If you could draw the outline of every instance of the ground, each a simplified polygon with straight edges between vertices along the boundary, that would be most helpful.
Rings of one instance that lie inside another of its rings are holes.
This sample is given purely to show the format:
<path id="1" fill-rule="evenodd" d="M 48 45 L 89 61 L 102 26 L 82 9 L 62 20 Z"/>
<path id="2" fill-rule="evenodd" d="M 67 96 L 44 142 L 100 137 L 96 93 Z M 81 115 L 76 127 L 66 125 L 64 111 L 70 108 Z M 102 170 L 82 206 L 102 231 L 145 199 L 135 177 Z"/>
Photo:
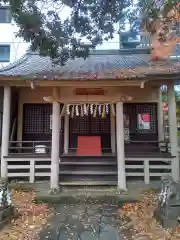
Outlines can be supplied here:
<path id="1" fill-rule="evenodd" d="M 117 217 L 118 204 L 98 204 L 94 203 L 90 204 L 80 203 L 82 204 L 77 204 L 73 205 L 73 204 L 68 205 L 62 204 L 55 206 L 55 216 L 53 216 L 50 222 L 49 226 L 40 233 L 40 239 L 42 240 L 46 239 L 57 240 L 112 240 L 123 239 L 123 235 L 120 233 L 120 229 L 121 221 Z"/>
<path id="2" fill-rule="evenodd" d="M 34 190 L 24 191 L 23 189 L 19 190 L 13 190 L 13 199 L 19 214 L 18 218 L 13 221 L 10 225 L 0 232 L 0 239 L 5 240 L 42 240 L 46 239 L 53 240 L 103 240 L 132 239 L 132 235 L 135 227 L 131 227 L 131 231 L 122 228 L 127 219 L 135 219 L 127 223 L 133 223 L 138 232 L 144 229 L 151 235 L 152 226 L 154 226 L 154 234 L 160 234 L 164 236 L 164 231 L 161 226 L 157 228 L 156 221 L 152 220 L 153 213 L 152 208 L 148 209 L 153 203 L 156 190 L 155 189 L 146 195 L 147 193 L 147 189 L 154 187 L 159 189 L 159 184 L 155 183 L 148 186 L 136 183 L 128 186 L 129 192 L 123 193 L 116 192 L 116 189 L 95 189 L 91 189 L 71 190 L 66 190 L 62 193 L 54 193 L 45 191 L 44 185 L 36 185 Z M 133 195 L 134 197 L 135 203 L 129 204 L 132 200 Z M 43 199 L 49 202 L 48 204 L 42 202 Z M 139 203 L 138 199 L 142 199 Z M 125 201 L 126 204 L 122 206 Z"/>

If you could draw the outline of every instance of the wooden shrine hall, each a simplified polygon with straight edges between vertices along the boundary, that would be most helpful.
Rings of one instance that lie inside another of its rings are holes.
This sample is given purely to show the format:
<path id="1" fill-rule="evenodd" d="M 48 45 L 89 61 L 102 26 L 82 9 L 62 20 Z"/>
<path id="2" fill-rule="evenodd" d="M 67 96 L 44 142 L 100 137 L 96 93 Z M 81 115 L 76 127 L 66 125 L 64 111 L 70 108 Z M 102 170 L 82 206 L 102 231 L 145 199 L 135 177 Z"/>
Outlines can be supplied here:
<path id="1" fill-rule="evenodd" d="M 160 61 L 152 62 L 149 49 L 136 49 L 129 51 L 95 51 L 86 59 L 69 60 L 65 66 L 54 65 L 48 57 L 43 57 L 36 53 L 29 52 L 20 60 L 0 70 L 0 86 L 4 89 L 3 102 L 2 140 L 1 155 L 1 176 L 11 179 L 26 179 L 31 182 L 48 179 L 52 188 L 56 188 L 60 185 L 116 185 L 121 189 L 126 189 L 128 180 L 141 180 L 147 183 L 164 175 L 172 175 L 175 181 L 179 179 L 179 164 L 177 140 L 176 113 L 176 105 L 174 91 L 174 85 L 180 74 L 180 66 L 177 60 Z M 169 139 L 165 139 L 164 132 L 161 94 L 160 89 L 162 85 L 167 85 L 168 90 L 169 134 Z"/>

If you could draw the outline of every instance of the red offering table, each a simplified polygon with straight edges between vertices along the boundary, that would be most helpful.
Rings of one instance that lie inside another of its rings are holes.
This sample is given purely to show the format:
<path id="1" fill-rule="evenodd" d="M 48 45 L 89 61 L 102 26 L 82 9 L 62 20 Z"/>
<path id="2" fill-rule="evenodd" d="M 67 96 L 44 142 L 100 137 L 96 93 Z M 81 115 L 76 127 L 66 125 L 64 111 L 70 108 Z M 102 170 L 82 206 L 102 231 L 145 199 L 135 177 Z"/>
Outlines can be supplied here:
<path id="1" fill-rule="evenodd" d="M 101 137 L 99 136 L 78 136 L 78 146 L 77 150 L 76 155 L 81 156 L 100 156 L 102 154 L 101 143 Z"/>

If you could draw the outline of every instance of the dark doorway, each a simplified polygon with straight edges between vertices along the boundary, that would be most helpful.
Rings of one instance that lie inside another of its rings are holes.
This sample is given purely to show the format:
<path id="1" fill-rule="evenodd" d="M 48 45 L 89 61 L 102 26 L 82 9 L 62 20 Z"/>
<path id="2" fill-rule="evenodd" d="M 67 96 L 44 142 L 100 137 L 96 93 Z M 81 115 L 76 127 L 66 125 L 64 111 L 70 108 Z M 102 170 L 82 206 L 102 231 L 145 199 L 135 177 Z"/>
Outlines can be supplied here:
<path id="1" fill-rule="evenodd" d="M 101 142 L 102 152 L 110 152 L 111 150 L 111 142 L 110 123 L 110 114 L 106 114 L 106 115 L 103 119 L 102 117 L 98 115 L 95 117 L 91 116 L 93 115 L 83 116 L 75 116 L 72 118 L 70 118 L 70 122 L 69 141 L 70 151 L 76 151 L 77 147 L 77 140 L 78 136 L 100 136 L 101 138 Z"/>

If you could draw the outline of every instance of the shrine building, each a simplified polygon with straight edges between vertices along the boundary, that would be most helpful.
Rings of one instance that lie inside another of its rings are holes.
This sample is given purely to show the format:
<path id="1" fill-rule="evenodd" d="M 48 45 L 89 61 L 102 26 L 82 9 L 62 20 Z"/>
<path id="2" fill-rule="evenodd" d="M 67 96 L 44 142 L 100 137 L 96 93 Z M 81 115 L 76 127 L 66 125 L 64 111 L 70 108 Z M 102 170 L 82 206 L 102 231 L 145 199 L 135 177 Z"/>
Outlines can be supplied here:
<path id="1" fill-rule="evenodd" d="M 93 51 L 86 60 L 82 59 L 69 60 L 65 66 L 53 64 L 51 60 L 36 53 L 29 52 L 18 61 L 0 70 L 0 86 L 4 88 L 3 107 L 1 162 L 1 176 L 10 179 L 24 179 L 33 182 L 41 180 L 48 180 L 52 189 L 61 186 L 98 185 L 113 185 L 126 191 L 128 181 L 142 180 L 147 184 L 154 180 L 158 180 L 164 175 L 170 174 L 175 181 L 179 180 L 179 161 L 177 139 L 176 108 L 174 85 L 180 76 L 180 65 L 177 58 L 170 58 L 165 61 L 152 61 L 150 51 L 146 49 L 132 49 L 126 50 Z M 160 89 L 162 85 L 167 85 L 168 101 L 169 139 L 165 138 L 164 134 L 162 102 Z"/>

